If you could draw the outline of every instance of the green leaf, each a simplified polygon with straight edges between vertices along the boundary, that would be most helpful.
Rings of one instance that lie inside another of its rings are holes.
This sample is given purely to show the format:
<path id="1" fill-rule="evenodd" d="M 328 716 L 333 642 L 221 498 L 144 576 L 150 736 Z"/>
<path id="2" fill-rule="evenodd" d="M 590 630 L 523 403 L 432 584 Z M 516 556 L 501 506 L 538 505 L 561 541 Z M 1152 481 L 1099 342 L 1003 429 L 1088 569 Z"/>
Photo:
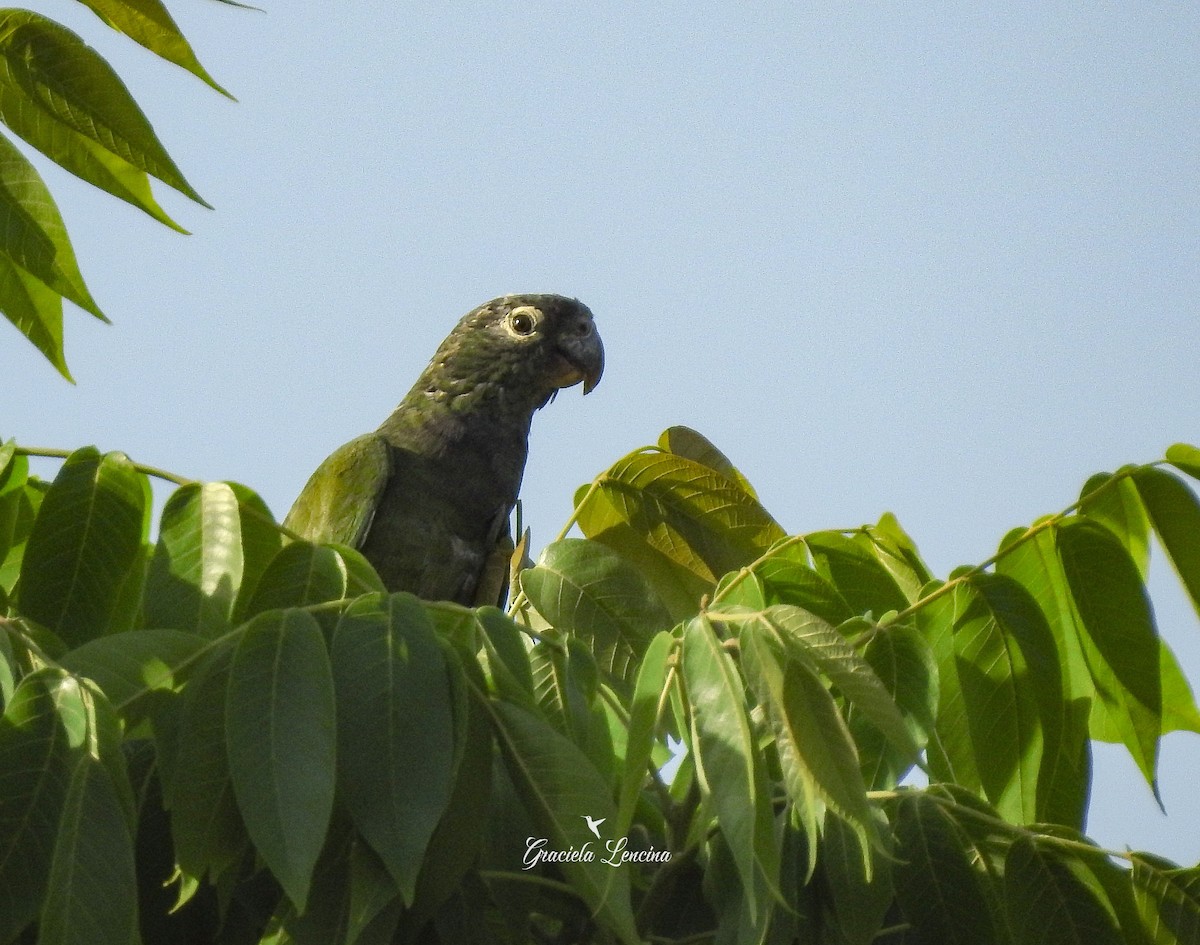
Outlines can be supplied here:
<path id="1" fill-rule="evenodd" d="M 1027 837 L 1018 837 L 1012 844 L 1005 859 L 1004 882 L 1010 922 L 1017 942 L 1038 942 L 1056 945 L 1122 945 L 1126 941 L 1120 934 L 1109 912 L 1096 898 L 1089 886 L 1076 877 L 1068 864 Z"/>
<path id="2" fill-rule="evenodd" d="M 14 454 L 14 446 L 11 442 L 4 447 L 11 454 L 0 474 L 0 592 L 12 590 L 17 580 L 28 539 L 43 494 L 29 482 L 27 457 Z"/>
<path id="3" fill-rule="evenodd" d="M 1102 705 L 1120 730 L 1124 742 L 1149 784 L 1154 788 L 1158 742 L 1162 727 L 1162 696 L 1159 663 L 1159 642 L 1146 592 L 1133 562 L 1120 542 L 1104 527 L 1081 518 L 1066 522 L 1057 529 L 1057 544 L 1063 567 L 1079 615 L 1084 655 L 1099 698 L 1092 711 Z"/>
<path id="4" fill-rule="evenodd" d="M 1081 490 L 1080 513 L 1106 526 L 1123 544 L 1136 564 L 1143 580 L 1147 578 L 1149 563 L 1149 521 L 1133 480 L 1125 475 L 1117 477 L 1102 473 L 1091 477 Z"/>
<path id="5" fill-rule="evenodd" d="M 586 537 L 595 539 L 621 553 L 648 577 L 676 619 L 695 613 L 701 595 L 710 593 L 721 575 L 750 563 L 784 535 L 780 526 L 740 485 L 700 463 L 667 452 L 640 452 L 624 457 L 607 470 L 585 494 L 576 510 L 578 524 Z"/>
<path id="6" fill-rule="evenodd" d="M 745 672 L 756 697 L 766 711 L 783 775 L 784 785 L 792 799 L 814 856 L 821 820 L 820 812 L 827 806 L 845 821 L 859 842 L 865 875 L 871 875 L 871 848 L 878 840 L 859 765 L 855 745 L 833 698 L 806 658 L 789 659 L 783 642 L 766 621 L 744 623 L 738 636 Z M 702 752 L 699 760 L 704 766 L 708 765 Z"/>
<path id="7" fill-rule="evenodd" d="M 17 268 L 102 321 L 108 322 L 85 285 L 60 213 L 41 177 L 33 166 L 6 137 L 0 136 L 0 238 L 0 252 Z M 24 289 L 28 296 L 21 306 L 34 305 L 40 312 L 44 309 L 39 303 L 43 297 L 27 285 Z M 0 36 L 0 63 L 5 55 L 4 39 Z M 0 10 L 0 31 L 7 19 Z M 55 320 L 52 315 L 49 320 L 51 331 Z M 24 11 L 7 11 L 10 16 Z M 0 64 L 0 80 L 5 72 Z"/>
<path id="8" fill-rule="evenodd" d="M 154 718 L 155 740 L 163 785 L 164 806 L 170 811 L 176 861 L 184 874 L 198 880 L 208 873 L 217 876 L 236 861 L 247 843 L 246 832 L 235 799 L 230 774 L 225 730 L 226 708 L 232 647 L 223 646 L 203 661 L 188 682 L 180 703 L 167 703 Z"/>
<path id="9" fill-rule="evenodd" d="M 479 629 L 490 684 L 495 693 L 506 700 L 533 709 L 536 705 L 530 659 L 525 647 L 524 638 L 517 626 L 506 614 L 494 607 L 481 607 L 476 612 L 476 619 Z"/>
<path id="10" fill-rule="evenodd" d="M 903 714 L 903 720 L 915 745 L 924 748 L 934 731 L 939 692 L 937 666 L 931 647 L 922 635 L 912 627 L 902 624 L 892 624 L 873 633 L 862 655 Z M 913 766 L 913 757 L 902 750 L 898 750 L 863 713 L 852 707 L 848 717 L 848 724 L 864 767 L 864 777 L 870 789 L 892 790 Z"/>
<path id="11" fill-rule="evenodd" d="M 0 254 L 0 310 L 4 315 L 50 362 L 67 381 L 75 382 L 66 364 L 63 344 L 63 316 L 62 295 L 49 287 L 16 264 L 10 256 Z M 5 177 L 14 178 L 22 169 L 19 163 L 4 153 L 4 145 L 0 142 L 0 190 L 4 187 Z M 11 209 L 5 214 L 5 195 L 0 192 L 0 215 L 12 215 Z M 0 253 L 9 251 L 4 238 L 0 236 Z M 26 235 L 23 240 L 30 241 L 35 237 Z M 8 238 L 20 240 L 22 236 L 16 235 Z M 31 175 L 35 173 L 31 165 L 28 170 Z"/>
<path id="12" fill-rule="evenodd" d="M 961 827 L 936 800 L 915 791 L 902 797 L 895 808 L 893 826 L 896 843 L 892 872 L 899 905 L 909 924 L 905 941 L 924 945 L 992 945 L 998 937 L 984 889 L 986 878 L 973 868 L 967 852 L 972 845 Z"/>
<path id="13" fill-rule="evenodd" d="M 20 604 L 22 613 L 52 630 L 69 644 L 79 644 L 105 634 L 129 629 L 116 622 L 124 582 L 139 563 L 143 541 L 148 531 L 150 498 L 148 481 L 122 453 L 109 453 L 102 457 L 94 447 L 76 450 L 64 463 L 42 503 L 25 551 L 21 574 Z"/>
<path id="14" fill-rule="evenodd" d="M 750 724 L 745 701 L 745 687 L 707 616 L 698 616 L 684 626 L 681 668 L 690 703 L 693 732 L 692 746 L 702 786 L 713 801 L 719 826 L 729 846 L 747 894 L 747 909 L 752 919 L 766 906 L 754 896 L 758 871 L 771 885 L 776 882 L 779 855 L 773 834 L 772 813 L 759 751 Z"/>
<path id="15" fill-rule="evenodd" d="M 285 607 L 299 607 L 345 598 L 349 584 L 349 571 L 343 558 L 333 547 L 326 545 L 315 545 L 306 541 L 295 541 L 283 548 L 262 574 L 246 607 L 246 617 Z"/>
<path id="16" fill-rule="evenodd" d="M 660 631 L 651 641 L 645 652 L 638 672 L 630 705 L 627 741 L 620 786 L 618 810 L 613 830 L 615 836 L 625 836 L 628 832 L 642 787 L 645 782 L 656 736 L 656 724 L 667 678 L 667 660 L 674 646 L 675 638 L 670 632 Z"/>
<path id="17" fill-rule="evenodd" d="M 776 604 L 792 604 L 816 614 L 835 626 L 855 616 L 854 612 L 828 580 L 812 568 L 806 547 L 801 536 L 792 536 L 779 541 L 759 560 L 747 569 L 729 573 L 722 578 L 714 599 L 725 604 L 739 604 L 759 609 Z M 758 587 L 750 589 L 751 580 L 757 578 Z"/>
<path id="18" fill-rule="evenodd" d="M 537 716 L 516 705 L 498 701 L 487 702 L 507 769 L 523 805 L 541 834 L 533 840 L 545 840 L 545 844 L 526 852 L 578 850 L 592 841 L 584 816 L 609 820 L 615 813 L 607 784 L 588 759 L 574 745 Z M 591 909 L 596 920 L 628 945 L 640 943 L 631 908 L 628 870 L 607 864 L 602 859 L 611 859 L 613 852 L 607 849 L 590 860 L 555 864 Z"/>
<path id="19" fill-rule="evenodd" d="M 1168 448 L 1165 454 L 1167 461 L 1193 478 L 1200 479 L 1200 448 L 1188 444 L 1178 443 Z"/>
<path id="20" fill-rule="evenodd" d="M 1157 536 L 1187 591 L 1194 607 L 1200 612 L 1200 502 L 1184 482 L 1174 475 L 1157 469 L 1145 468 L 1135 474 L 1133 480 Z"/>
<path id="21" fill-rule="evenodd" d="M 894 899 L 890 870 L 876 870 L 870 877 L 865 870 L 857 838 L 849 827 L 837 818 L 828 819 L 821 841 L 818 861 L 827 880 L 827 887 L 841 938 L 847 945 L 869 945 L 876 940 L 886 914 Z"/>
<path id="22" fill-rule="evenodd" d="M 226 728 L 230 774 L 239 808 L 253 843 L 298 910 L 304 909 L 315 863 L 323 844 L 333 805 L 336 751 L 334 686 L 324 638 L 315 618 L 303 610 L 291 610 L 260 615 L 244 631 L 232 658 L 226 701 Z"/>
<path id="23" fill-rule="evenodd" d="M 1200 941 L 1200 868 L 1181 869 L 1165 867 L 1144 855 L 1135 855 L 1133 859 L 1132 878 L 1138 912 L 1156 945 L 1184 945 Z"/>
<path id="24" fill-rule="evenodd" d="M 660 435 L 657 444 L 661 449 L 678 456 L 691 460 L 717 472 L 737 484 L 751 497 L 757 499 L 757 495 L 750 483 L 734 466 L 724 453 L 700 433 L 686 426 L 678 425 L 669 428 Z"/>
<path id="25" fill-rule="evenodd" d="M 63 686 L 75 684 L 59 670 L 44 669 L 23 678 L 0 721 L 0 941 L 8 942 L 35 917 L 46 888 L 59 822 L 70 778 L 68 763 L 72 736 L 61 723 L 57 708 Z"/>
<path id="26" fill-rule="evenodd" d="M 108 25 L 162 58 L 179 66 L 192 73 L 220 93 L 232 98 L 227 91 L 217 84 L 198 61 L 191 47 L 160 0 L 81 0 Z"/>
<path id="27" fill-rule="evenodd" d="M 258 494 L 240 483 L 226 482 L 237 498 L 240 527 L 242 563 L 242 575 L 233 617 L 234 623 L 242 623 L 247 617 L 244 610 L 266 569 L 284 546 L 285 537 L 266 504 Z"/>
<path id="28" fill-rule="evenodd" d="M 453 784 L 455 753 L 453 711 L 446 659 L 424 608 L 414 596 L 398 593 L 379 602 L 369 599 L 349 607 L 337 625 L 331 656 L 337 704 L 338 781 L 343 800 L 357 829 L 381 859 L 407 904 L 412 902 L 426 847 L 447 805 Z"/>
<path id="29" fill-rule="evenodd" d="M 152 175 L 201 205 L 208 206 L 187 182 L 154 133 L 152 127 L 114 70 L 73 32 L 40 15 L 24 10 L 0 11 L 0 116 L 15 132 L 70 172 L 168 222 L 160 209 L 144 204 L 150 189 L 143 183 L 139 189 L 133 172 Z"/>
<path id="30" fill-rule="evenodd" d="M 156 691 L 172 691 L 180 686 L 197 657 L 211 642 L 198 635 L 167 629 L 153 629 L 122 632 L 93 640 L 67 653 L 58 661 L 64 669 L 93 680 L 129 724 L 144 717 L 149 695 Z"/>
<path id="31" fill-rule="evenodd" d="M 169 627 L 209 637 L 218 637 L 230 629 L 233 603 L 242 582 L 244 565 L 239 501 L 232 488 L 224 483 L 191 483 L 176 490 L 163 508 L 158 541 L 147 577 L 144 608 L 145 622 L 150 627 Z"/>
<path id="32" fill-rule="evenodd" d="M 910 602 L 892 574 L 872 552 L 857 542 L 837 532 L 819 532 L 806 536 L 805 541 L 815 562 L 816 570 L 833 585 L 847 602 L 855 615 L 872 613 L 878 616 L 892 610 L 903 610 Z"/>
<path id="33" fill-rule="evenodd" d="M 541 615 L 560 632 L 568 632 L 588 645 L 601 669 L 622 681 L 631 682 L 639 660 L 654 632 L 670 627 L 673 622 L 669 612 L 651 585 L 632 564 L 615 551 L 599 543 L 582 539 L 564 539 L 551 544 L 544 549 L 536 566 L 521 572 L 521 588 Z"/>
<path id="34" fill-rule="evenodd" d="M 1091 778 L 1091 750 L 1089 736 L 1089 716 L 1096 692 L 1080 642 L 1082 632 L 1053 535 L 1046 530 L 1010 549 L 1010 544 L 1026 530 L 1019 529 L 1007 535 L 1001 546 L 1006 552 L 997 563 L 997 573 L 1014 579 L 1025 588 L 1048 623 L 1058 653 L 1063 695 L 1063 733 L 1060 750 L 1044 754 L 1044 769 L 1039 772 L 1039 806 L 1042 819 L 1078 828 L 1082 826 L 1087 807 Z"/>
<path id="35" fill-rule="evenodd" d="M 99 945 L 124 945 L 137 940 L 137 879 L 135 873 L 133 841 L 116 789 L 105 766 L 85 758 L 75 765 L 60 820 L 40 923 L 38 945 L 54 945 L 83 942 Z"/>

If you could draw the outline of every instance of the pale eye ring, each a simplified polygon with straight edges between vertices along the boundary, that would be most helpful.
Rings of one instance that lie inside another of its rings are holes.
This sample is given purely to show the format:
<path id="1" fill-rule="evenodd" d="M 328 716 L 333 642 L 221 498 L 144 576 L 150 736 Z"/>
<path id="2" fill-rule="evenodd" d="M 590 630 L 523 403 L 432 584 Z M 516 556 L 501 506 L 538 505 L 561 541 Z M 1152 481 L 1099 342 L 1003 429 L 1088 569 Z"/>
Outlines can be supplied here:
<path id="1" fill-rule="evenodd" d="M 535 310 L 527 308 L 520 308 L 513 311 L 509 317 L 509 325 L 514 333 L 521 336 L 528 336 L 534 332 L 538 323 Z"/>

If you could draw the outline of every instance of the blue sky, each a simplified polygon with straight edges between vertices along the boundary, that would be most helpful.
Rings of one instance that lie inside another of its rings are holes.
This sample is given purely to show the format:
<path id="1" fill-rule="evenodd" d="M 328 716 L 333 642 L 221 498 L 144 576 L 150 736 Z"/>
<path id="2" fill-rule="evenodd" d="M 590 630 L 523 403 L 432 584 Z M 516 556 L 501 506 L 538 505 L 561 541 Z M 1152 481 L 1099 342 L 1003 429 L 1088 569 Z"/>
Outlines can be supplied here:
<path id="1" fill-rule="evenodd" d="M 567 517 L 574 487 L 673 423 L 706 433 L 741 467 L 787 530 L 856 526 L 893 510 L 938 573 L 988 557 L 1007 529 L 1069 505 L 1090 473 L 1158 457 L 1171 441 L 1200 441 L 1200 220 L 1199 9 L 1191 4 L 940 4 L 732 3 L 411 5 L 359 0 L 330 13 L 314 4 L 268 3 L 264 14 L 190 0 L 167 0 L 203 63 L 240 100 L 236 105 L 108 31 L 81 5 L 31 4 L 80 32 L 115 65 L 212 213 L 158 188 L 163 205 L 194 235 L 183 238 L 51 167 L 43 171 L 68 223 L 86 279 L 114 326 L 67 312 L 67 356 L 79 385 L 67 386 L 13 330 L 0 325 L 6 380 L 0 433 L 31 445 L 98 445 L 195 478 L 233 478 L 255 487 L 281 516 L 311 470 L 335 445 L 381 422 L 460 314 L 496 294 L 544 290 L 577 296 L 593 307 L 609 354 L 605 380 L 586 400 L 569 391 L 536 419 L 523 500 L 539 548 Z M 1121 750 L 1098 747 L 1091 831 L 1104 845 L 1152 849 L 1189 865 L 1200 859 L 1200 736 L 1167 737 L 1161 764 L 1165 819 Z M 1169 577 L 1153 581 L 1160 625 L 1192 680 L 1200 680 L 1200 625 Z"/>

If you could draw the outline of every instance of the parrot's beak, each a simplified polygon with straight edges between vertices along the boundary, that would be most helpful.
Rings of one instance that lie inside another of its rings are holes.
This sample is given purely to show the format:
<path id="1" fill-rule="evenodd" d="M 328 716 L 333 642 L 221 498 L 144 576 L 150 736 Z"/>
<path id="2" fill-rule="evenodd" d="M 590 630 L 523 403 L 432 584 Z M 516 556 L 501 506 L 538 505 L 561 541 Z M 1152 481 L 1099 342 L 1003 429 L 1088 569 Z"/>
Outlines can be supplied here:
<path id="1" fill-rule="evenodd" d="M 604 367 L 604 349 L 599 335 L 589 319 L 589 328 L 586 334 L 571 335 L 560 341 L 559 352 L 567 368 L 557 387 L 569 387 L 582 381 L 585 395 L 595 388 L 601 379 Z"/>

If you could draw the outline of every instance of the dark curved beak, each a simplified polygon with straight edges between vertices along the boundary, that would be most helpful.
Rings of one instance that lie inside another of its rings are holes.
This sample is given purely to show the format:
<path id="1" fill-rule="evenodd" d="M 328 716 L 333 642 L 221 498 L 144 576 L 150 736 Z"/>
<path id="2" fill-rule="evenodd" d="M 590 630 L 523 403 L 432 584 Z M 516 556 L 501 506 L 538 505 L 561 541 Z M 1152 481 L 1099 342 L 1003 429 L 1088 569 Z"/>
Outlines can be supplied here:
<path id="1" fill-rule="evenodd" d="M 559 349 L 561 353 L 579 373 L 583 381 L 583 391 L 585 395 L 595 388 L 601 379 L 604 367 L 604 350 L 602 342 L 593 322 L 589 319 L 581 323 L 577 332 L 569 333 L 559 341 Z"/>

